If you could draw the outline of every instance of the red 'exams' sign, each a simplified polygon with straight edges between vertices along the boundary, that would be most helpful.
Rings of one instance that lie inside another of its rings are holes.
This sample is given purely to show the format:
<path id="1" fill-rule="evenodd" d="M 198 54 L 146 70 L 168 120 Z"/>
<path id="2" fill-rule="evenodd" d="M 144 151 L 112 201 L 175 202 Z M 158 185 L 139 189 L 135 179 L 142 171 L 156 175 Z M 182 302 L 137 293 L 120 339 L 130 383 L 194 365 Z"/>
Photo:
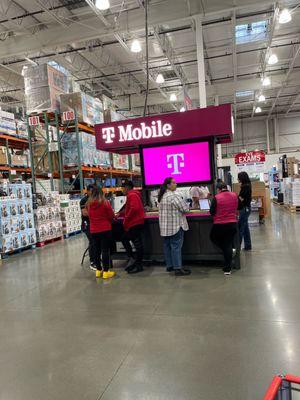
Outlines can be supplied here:
<path id="1" fill-rule="evenodd" d="M 262 151 L 250 151 L 252 152 L 240 153 L 236 154 L 235 157 L 235 164 L 239 165 L 240 164 L 246 165 L 249 164 L 264 163 L 265 161 L 265 153 Z"/>

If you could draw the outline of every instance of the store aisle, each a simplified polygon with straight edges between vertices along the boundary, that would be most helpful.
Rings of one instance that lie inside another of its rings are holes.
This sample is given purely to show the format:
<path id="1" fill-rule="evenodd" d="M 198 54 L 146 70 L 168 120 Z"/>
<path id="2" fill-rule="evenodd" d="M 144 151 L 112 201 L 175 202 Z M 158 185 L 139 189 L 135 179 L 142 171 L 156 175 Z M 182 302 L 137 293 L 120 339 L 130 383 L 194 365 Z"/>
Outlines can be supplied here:
<path id="1" fill-rule="evenodd" d="M 254 252 L 243 255 L 244 268 L 227 279 L 220 270 L 195 266 L 189 278 L 175 278 L 164 273 L 163 268 L 150 268 L 138 276 L 128 276 L 118 269 L 119 279 L 96 283 L 90 271 L 79 266 L 85 243 L 83 237 L 78 237 L 8 259 L 0 269 L 0 400 L 64 400 L 68 399 L 77 400 L 176 400 L 260 400 L 273 375 L 287 372 L 300 375 L 300 311 L 300 251 L 299 246 L 300 216 L 291 215 L 275 208 L 273 224 L 255 228 L 253 232 Z"/>

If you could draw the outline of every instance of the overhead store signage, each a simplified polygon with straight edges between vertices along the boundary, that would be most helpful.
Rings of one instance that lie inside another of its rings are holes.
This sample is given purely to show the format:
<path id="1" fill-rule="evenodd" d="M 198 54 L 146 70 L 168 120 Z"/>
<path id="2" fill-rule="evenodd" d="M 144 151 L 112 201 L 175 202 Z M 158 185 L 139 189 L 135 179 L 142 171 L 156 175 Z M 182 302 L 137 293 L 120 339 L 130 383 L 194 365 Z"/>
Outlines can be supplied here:
<path id="1" fill-rule="evenodd" d="M 227 104 L 221 106 L 187 111 L 183 113 L 179 112 L 154 116 L 145 117 L 121 121 L 95 125 L 96 139 L 97 149 L 102 150 L 118 152 L 129 152 L 137 148 L 142 145 L 179 141 L 183 141 L 214 136 L 218 143 L 231 142 L 233 133 L 231 105 Z"/>
<path id="2" fill-rule="evenodd" d="M 40 125 L 40 121 L 39 116 L 30 116 L 28 119 L 30 127 L 31 126 L 38 126 Z"/>
<path id="3" fill-rule="evenodd" d="M 257 173 L 264 172 L 265 164 L 266 159 L 265 154 L 263 151 L 253 151 L 249 152 L 239 153 L 235 155 L 235 163 L 239 171 L 245 171 L 249 173 Z"/>
<path id="4" fill-rule="evenodd" d="M 68 110 L 70 111 L 64 111 L 62 115 L 62 118 L 63 122 L 71 121 L 75 120 L 75 112 L 72 110 Z"/>

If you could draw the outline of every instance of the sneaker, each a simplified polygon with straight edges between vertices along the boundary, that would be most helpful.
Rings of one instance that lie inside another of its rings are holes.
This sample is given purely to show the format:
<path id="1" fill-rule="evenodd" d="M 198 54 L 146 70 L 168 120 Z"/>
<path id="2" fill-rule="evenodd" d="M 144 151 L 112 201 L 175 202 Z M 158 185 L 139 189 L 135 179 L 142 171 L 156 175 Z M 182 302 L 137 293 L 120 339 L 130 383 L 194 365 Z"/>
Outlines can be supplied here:
<path id="1" fill-rule="evenodd" d="M 143 266 L 138 266 L 134 265 L 132 269 L 132 266 L 128 271 L 127 270 L 128 274 L 135 274 L 141 272 L 143 272 L 144 271 Z"/>
<path id="2" fill-rule="evenodd" d="M 125 271 L 127 271 L 135 264 L 135 260 L 132 256 L 128 261 L 126 266 Z"/>
<path id="3" fill-rule="evenodd" d="M 167 266 L 166 271 L 170 273 L 170 272 L 174 272 L 174 268 L 172 267 L 168 267 Z"/>
<path id="4" fill-rule="evenodd" d="M 103 279 L 107 279 L 111 278 L 115 276 L 115 272 L 113 271 L 103 271 Z"/>
<path id="5" fill-rule="evenodd" d="M 235 257 L 237 252 L 235 248 L 233 248 L 233 253 L 232 251 L 233 259 Z"/>
<path id="6" fill-rule="evenodd" d="M 101 278 L 103 273 L 103 271 L 101 270 L 96 270 L 96 278 Z"/>
<path id="7" fill-rule="evenodd" d="M 224 275 L 231 275 L 231 269 L 225 268 L 223 268 Z"/>
<path id="8" fill-rule="evenodd" d="M 180 269 L 176 269 L 175 272 L 175 276 L 187 276 L 191 274 L 191 270 L 186 269 L 182 268 Z"/>
<path id="9" fill-rule="evenodd" d="M 93 264 L 92 264 L 89 266 L 90 270 L 95 271 L 97 271 L 97 267 Z"/>

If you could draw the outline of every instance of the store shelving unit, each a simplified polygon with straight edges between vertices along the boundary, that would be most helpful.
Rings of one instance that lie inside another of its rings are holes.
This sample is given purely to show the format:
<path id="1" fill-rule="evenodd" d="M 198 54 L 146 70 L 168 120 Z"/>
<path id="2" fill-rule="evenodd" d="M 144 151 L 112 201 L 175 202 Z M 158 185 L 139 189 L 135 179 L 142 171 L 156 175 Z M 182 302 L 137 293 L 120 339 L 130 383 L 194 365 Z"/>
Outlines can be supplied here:
<path id="1" fill-rule="evenodd" d="M 82 194 L 84 187 L 84 178 L 96 177 L 111 178 L 115 177 L 128 178 L 139 177 L 140 173 L 129 170 L 123 170 L 111 168 L 104 168 L 93 166 L 83 165 L 81 155 L 79 132 L 85 132 L 95 136 L 95 129 L 89 125 L 78 122 L 77 114 L 75 109 L 75 120 L 63 122 L 59 113 L 44 113 L 39 115 L 42 126 L 45 132 L 44 136 L 39 135 L 39 143 L 36 139 L 36 128 L 28 125 L 29 144 L 32 169 L 32 181 L 34 193 L 36 191 L 36 187 L 39 183 L 38 178 L 47 178 L 51 180 L 51 189 L 54 189 L 53 179 L 56 178 L 60 179 L 60 188 L 62 193 L 70 193 L 74 187 L 75 182 L 79 182 L 79 190 Z M 70 133 L 76 133 L 77 165 L 68 167 L 63 165 L 64 155 L 63 138 Z M 42 164 L 45 159 L 49 161 L 45 162 L 49 168 L 41 173 L 38 167 Z M 53 161 L 52 153 L 58 160 L 58 167 L 54 169 Z M 116 192 L 119 188 L 109 188 L 105 190 L 108 193 Z M 54 128 L 55 138 L 51 137 L 50 130 L 50 126 L 52 126 L 52 135 Z M 65 179 L 70 179 L 71 181 L 66 188 Z"/>
<path id="2" fill-rule="evenodd" d="M 29 145 L 29 141 L 26 139 L 16 137 L 1 133 L 0 134 L 0 146 L 4 146 L 6 147 L 7 157 L 7 164 L 5 165 L 0 165 L 0 171 L 8 174 L 8 178 L 11 183 L 12 179 L 12 172 L 20 173 L 31 174 L 31 168 L 22 167 L 14 166 L 12 164 L 11 155 L 9 150 L 12 148 L 20 150 L 23 150 L 28 149 Z"/>

